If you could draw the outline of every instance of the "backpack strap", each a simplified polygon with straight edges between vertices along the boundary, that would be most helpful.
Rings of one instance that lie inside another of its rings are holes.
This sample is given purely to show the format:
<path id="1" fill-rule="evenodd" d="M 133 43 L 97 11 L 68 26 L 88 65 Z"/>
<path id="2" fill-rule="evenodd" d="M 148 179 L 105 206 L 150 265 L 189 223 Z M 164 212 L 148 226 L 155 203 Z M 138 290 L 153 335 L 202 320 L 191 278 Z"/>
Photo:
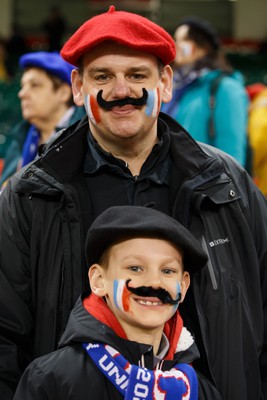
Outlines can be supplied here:
<path id="1" fill-rule="evenodd" d="M 211 82 L 210 89 L 209 105 L 210 111 L 210 115 L 208 125 L 208 135 L 211 142 L 213 142 L 215 139 L 216 134 L 215 129 L 215 125 L 214 116 L 216 104 L 216 93 L 218 89 L 219 85 L 221 81 L 225 76 L 230 75 L 226 72 L 222 72 Z"/>

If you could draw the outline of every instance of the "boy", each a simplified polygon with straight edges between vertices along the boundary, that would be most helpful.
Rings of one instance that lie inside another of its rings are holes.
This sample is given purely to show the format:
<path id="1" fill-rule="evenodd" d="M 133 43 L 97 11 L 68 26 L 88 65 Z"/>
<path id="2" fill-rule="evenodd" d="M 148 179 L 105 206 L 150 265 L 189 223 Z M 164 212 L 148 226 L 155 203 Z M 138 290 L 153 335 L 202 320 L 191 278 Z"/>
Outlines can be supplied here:
<path id="1" fill-rule="evenodd" d="M 197 272 L 207 263 L 207 257 L 195 238 L 178 222 L 165 214 L 147 207 L 131 206 L 116 206 L 105 210 L 94 222 L 87 233 L 86 246 L 87 263 L 90 267 L 88 275 L 92 292 L 91 296 L 85 295 L 76 303 L 57 351 L 33 361 L 24 373 L 17 390 L 14 399 L 102 399 L 176 399 L 220 399 L 215 389 L 189 365 L 198 357 L 198 352 L 192 336 L 184 326 L 177 307 L 183 300 L 190 283 L 190 273 Z"/>

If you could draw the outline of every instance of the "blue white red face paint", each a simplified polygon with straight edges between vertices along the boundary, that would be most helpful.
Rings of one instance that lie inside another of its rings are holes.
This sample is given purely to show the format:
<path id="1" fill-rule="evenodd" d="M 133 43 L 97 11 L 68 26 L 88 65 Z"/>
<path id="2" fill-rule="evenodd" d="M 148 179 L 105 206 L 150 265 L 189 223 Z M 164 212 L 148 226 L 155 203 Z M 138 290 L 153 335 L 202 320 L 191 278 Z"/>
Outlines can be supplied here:
<path id="1" fill-rule="evenodd" d="M 136 100 L 137 106 L 141 107 L 145 105 L 145 113 L 147 117 L 155 117 L 159 114 L 161 102 L 159 92 L 159 88 L 152 89 L 147 91 L 143 87 L 143 96 L 140 97 L 140 99 L 133 99 L 132 103 L 130 97 L 129 104 L 133 104 Z M 102 108 L 98 101 L 100 96 L 102 100 L 102 90 L 98 91 L 96 89 L 92 89 L 91 93 L 84 97 L 84 104 L 86 112 L 91 122 L 96 125 L 100 123 L 101 121 L 100 111 Z M 128 104 L 127 98 L 118 100 L 116 101 L 119 103 L 125 104 L 124 103 Z M 105 103 L 115 104 L 116 100 L 108 102 L 105 101 Z M 140 106 L 138 103 L 140 100 Z M 108 109 L 108 107 L 105 108 Z"/>
<path id="2" fill-rule="evenodd" d="M 160 103 L 159 88 L 156 88 L 152 90 L 148 90 L 148 97 L 145 112 L 148 117 L 155 117 L 159 114 L 160 108 Z"/>
<path id="3" fill-rule="evenodd" d="M 114 302 L 117 308 L 122 311 L 126 311 L 125 312 L 129 311 L 129 301 L 130 293 L 126 286 L 126 281 L 124 280 L 114 280 L 113 289 Z"/>
<path id="4" fill-rule="evenodd" d="M 168 304 L 173 305 L 175 312 L 178 307 L 181 297 L 181 288 L 180 283 L 177 283 L 176 290 L 175 298 L 173 299 L 169 293 L 164 289 L 161 288 L 155 289 L 151 287 L 139 286 L 141 287 L 133 287 L 129 285 L 130 280 L 114 280 L 113 287 L 113 293 L 115 306 L 120 310 L 125 312 L 129 311 L 130 301 L 130 295 L 133 293 L 141 297 L 151 297 L 158 298 L 164 304 Z"/>
<path id="5" fill-rule="evenodd" d="M 97 96 L 98 91 L 95 89 L 93 89 L 90 94 L 86 95 L 84 98 L 84 104 L 86 112 L 89 118 L 94 125 L 98 124 L 101 120 L 100 115 L 100 108 L 97 102 L 96 96 Z"/>

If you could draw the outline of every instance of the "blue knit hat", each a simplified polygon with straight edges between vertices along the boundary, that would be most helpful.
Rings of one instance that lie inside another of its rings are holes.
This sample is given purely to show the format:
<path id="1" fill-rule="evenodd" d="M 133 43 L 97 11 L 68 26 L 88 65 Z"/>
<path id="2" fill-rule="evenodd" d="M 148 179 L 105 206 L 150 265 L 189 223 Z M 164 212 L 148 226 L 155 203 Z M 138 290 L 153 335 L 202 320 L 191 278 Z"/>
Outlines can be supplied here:
<path id="1" fill-rule="evenodd" d="M 28 67 L 35 67 L 40 68 L 46 71 L 50 74 L 59 78 L 63 81 L 71 85 L 71 72 L 75 67 L 67 62 L 63 60 L 59 53 L 53 52 L 39 51 L 41 52 L 34 52 L 25 54 L 20 57 L 19 61 L 19 65 L 22 70 Z"/>

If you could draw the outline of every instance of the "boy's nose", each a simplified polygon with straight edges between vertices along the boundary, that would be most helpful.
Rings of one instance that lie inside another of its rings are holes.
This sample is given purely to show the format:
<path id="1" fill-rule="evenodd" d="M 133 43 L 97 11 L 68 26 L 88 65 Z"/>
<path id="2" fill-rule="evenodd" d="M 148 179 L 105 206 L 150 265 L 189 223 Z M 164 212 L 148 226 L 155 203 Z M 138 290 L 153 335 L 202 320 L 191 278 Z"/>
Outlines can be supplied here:
<path id="1" fill-rule="evenodd" d="M 155 289 L 162 287 L 162 283 L 159 274 L 157 273 L 150 272 L 148 276 L 147 277 L 146 281 L 144 285 L 147 286 L 149 286 Z"/>

